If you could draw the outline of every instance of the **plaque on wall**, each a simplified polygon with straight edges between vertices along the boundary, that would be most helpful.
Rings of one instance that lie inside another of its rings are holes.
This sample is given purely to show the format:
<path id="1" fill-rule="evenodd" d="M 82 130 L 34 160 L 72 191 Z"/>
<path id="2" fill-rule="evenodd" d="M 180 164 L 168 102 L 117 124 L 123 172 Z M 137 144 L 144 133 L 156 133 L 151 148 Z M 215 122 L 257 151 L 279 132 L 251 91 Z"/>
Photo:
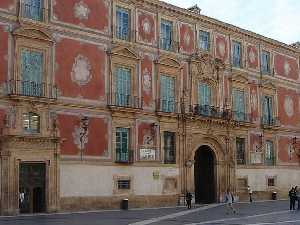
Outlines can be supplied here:
<path id="1" fill-rule="evenodd" d="M 147 148 L 141 148 L 140 151 L 140 160 L 143 161 L 155 161 L 156 159 L 156 151 L 155 149 Z"/>
<path id="2" fill-rule="evenodd" d="M 251 155 L 251 164 L 261 164 L 262 162 L 262 153 L 260 152 L 252 152 Z"/>

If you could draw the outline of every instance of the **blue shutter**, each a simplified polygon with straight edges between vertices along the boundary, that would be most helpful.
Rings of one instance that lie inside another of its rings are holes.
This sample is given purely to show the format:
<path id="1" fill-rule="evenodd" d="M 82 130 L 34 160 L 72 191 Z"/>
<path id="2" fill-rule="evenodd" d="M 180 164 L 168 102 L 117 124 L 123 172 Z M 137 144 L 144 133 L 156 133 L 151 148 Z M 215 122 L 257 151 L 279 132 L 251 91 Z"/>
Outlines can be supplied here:
<path id="1" fill-rule="evenodd" d="M 211 88 L 209 85 L 200 83 L 198 85 L 198 101 L 200 113 L 204 115 L 209 115 L 211 110 L 211 97 L 212 99 L 211 92 Z"/>
<path id="2" fill-rule="evenodd" d="M 264 96 L 263 107 L 263 123 L 266 124 L 271 125 L 273 121 L 273 115 L 272 102 L 272 98 L 268 96 Z"/>
<path id="3" fill-rule="evenodd" d="M 241 46 L 239 42 L 233 42 L 233 65 L 237 67 L 240 67 L 241 63 Z"/>
<path id="4" fill-rule="evenodd" d="M 117 7 L 116 14 L 116 23 L 117 21 L 116 34 L 117 38 L 124 40 L 129 40 L 129 13 L 126 9 L 118 8 Z"/>
<path id="5" fill-rule="evenodd" d="M 42 9 L 43 5 L 42 4 L 42 0 L 24 0 L 23 11 L 24 12 L 23 15 L 28 18 L 36 20 L 41 21 L 43 17 L 43 13 Z"/>
<path id="6" fill-rule="evenodd" d="M 240 121 L 244 121 L 246 119 L 245 116 L 245 96 L 244 91 L 236 90 L 234 90 L 233 93 L 233 97 L 234 115 L 236 120 Z"/>
<path id="7" fill-rule="evenodd" d="M 161 48 L 165 50 L 169 50 L 171 49 L 172 37 L 172 23 L 168 21 L 162 20 L 161 25 L 161 41 L 160 39 Z"/>
<path id="8" fill-rule="evenodd" d="M 204 31 L 200 31 L 199 34 L 199 48 L 205 50 L 209 50 L 209 33 Z"/>
<path id="9" fill-rule="evenodd" d="M 161 100 L 160 102 L 161 106 L 161 110 L 165 112 L 174 112 L 175 104 L 175 79 L 171 77 L 162 75 L 160 77 L 160 90 Z"/>
<path id="10" fill-rule="evenodd" d="M 116 69 L 115 79 L 116 86 L 115 84 L 116 90 L 116 105 L 121 106 L 128 106 L 130 105 L 131 95 L 131 73 L 130 69 L 120 67 Z"/>

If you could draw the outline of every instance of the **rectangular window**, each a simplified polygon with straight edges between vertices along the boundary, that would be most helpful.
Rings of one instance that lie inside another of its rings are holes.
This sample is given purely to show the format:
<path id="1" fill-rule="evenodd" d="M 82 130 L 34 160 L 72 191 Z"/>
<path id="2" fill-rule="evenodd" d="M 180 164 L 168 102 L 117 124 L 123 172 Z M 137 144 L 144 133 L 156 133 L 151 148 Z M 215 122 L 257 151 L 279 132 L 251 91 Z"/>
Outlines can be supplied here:
<path id="1" fill-rule="evenodd" d="M 245 107 L 245 95 L 244 91 L 235 89 L 233 91 L 233 101 L 234 119 L 237 121 L 244 121 L 246 120 Z"/>
<path id="2" fill-rule="evenodd" d="M 240 68 L 241 66 L 241 61 L 242 63 L 241 58 L 242 54 L 241 43 L 239 42 L 233 41 L 232 44 L 233 49 L 232 52 L 233 53 L 232 58 L 232 63 L 234 67 L 236 67 Z"/>
<path id="3" fill-rule="evenodd" d="M 275 185 L 275 179 L 273 178 L 269 178 L 268 177 L 267 182 L 268 187 L 274 187 Z"/>
<path id="4" fill-rule="evenodd" d="M 174 112 L 175 110 L 175 78 L 169 76 L 161 75 L 160 78 L 160 98 L 161 96 L 160 103 L 160 110 L 164 112 Z"/>
<path id="5" fill-rule="evenodd" d="M 23 0 L 22 9 L 22 15 L 23 17 L 28 18 L 33 20 L 42 21 L 44 17 L 43 12 L 43 1 L 41 0 Z"/>
<path id="6" fill-rule="evenodd" d="M 274 124 L 273 111 L 272 101 L 272 97 L 270 96 L 264 96 L 263 99 L 263 116 L 262 121 L 264 125 L 268 125 L 270 126 Z"/>
<path id="7" fill-rule="evenodd" d="M 261 72 L 264 73 L 269 74 L 270 72 L 270 53 L 266 51 L 262 51 L 261 56 Z"/>
<path id="8" fill-rule="evenodd" d="M 271 141 L 266 141 L 265 148 L 265 164 L 270 166 L 274 165 L 274 157 L 273 142 Z"/>
<path id="9" fill-rule="evenodd" d="M 203 31 L 200 30 L 199 33 L 199 49 L 207 51 L 210 49 L 210 34 L 209 32 Z"/>
<path id="10" fill-rule="evenodd" d="M 130 19 L 129 20 L 130 13 L 129 15 L 129 10 L 119 7 L 117 7 L 116 12 L 116 37 L 119 39 L 129 41 L 130 36 L 129 27 L 130 29 L 129 25 Z"/>
<path id="11" fill-rule="evenodd" d="M 44 61 L 44 57 L 42 52 L 34 51 L 27 49 L 22 49 L 21 52 L 21 69 L 20 74 L 21 82 L 22 94 L 28 96 L 41 96 L 43 93 L 45 88 L 42 82 Z"/>
<path id="12" fill-rule="evenodd" d="M 129 128 L 117 128 L 116 131 L 116 162 L 123 162 L 125 163 L 130 161 L 129 150 Z"/>
<path id="13" fill-rule="evenodd" d="M 175 134 L 176 133 L 172 132 L 165 131 L 164 134 L 164 163 L 169 164 L 175 164 L 176 162 L 176 155 L 175 138 Z"/>
<path id="14" fill-rule="evenodd" d="M 208 84 L 200 83 L 199 81 L 198 86 L 198 107 L 197 111 L 202 115 L 210 115 L 211 111 L 211 101 L 212 93 L 211 88 Z"/>
<path id="15" fill-rule="evenodd" d="M 172 22 L 165 20 L 162 19 L 161 21 L 160 34 L 160 47 L 161 49 L 169 51 L 172 50 L 172 35 L 173 31 L 172 26 L 173 25 Z"/>
<path id="16" fill-rule="evenodd" d="M 236 156 L 237 164 L 241 164 L 239 165 L 245 164 L 245 138 L 241 138 L 237 137 L 236 140 Z"/>
<path id="17" fill-rule="evenodd" d="M 130 180 L 119 180 L 117 181 L 118 189 L 123 190 L 129 190 L 130 188 Z"/>
<path id="18" fill-rule="evenodd" d="M 122 67 L 118 67 L 116 68 L 115 77 L 115 86 L 116 90 L 115 95 L 115 102 L 117 106 L 125 106 L 123 107 L 130 106 L 131 104 L 131 70 L 127 68 Z"/>

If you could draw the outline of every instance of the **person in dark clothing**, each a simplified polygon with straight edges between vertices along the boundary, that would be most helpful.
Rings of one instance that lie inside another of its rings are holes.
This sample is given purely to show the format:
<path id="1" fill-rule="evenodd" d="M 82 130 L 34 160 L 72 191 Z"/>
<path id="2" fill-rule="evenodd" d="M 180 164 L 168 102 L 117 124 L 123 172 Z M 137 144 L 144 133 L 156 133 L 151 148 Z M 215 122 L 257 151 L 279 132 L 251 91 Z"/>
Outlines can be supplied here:
<path id="1" fill-rule="evenodd" d="M 192 195 L 190 192 L 187 192 L 186 195 L 186 201 L 188 209 L 191 209 Z"/>
<path id="2" fill-rule="evenodd" d="M 297 210 L 300 210 L 300 190 L 296 185 L 295 189 L 296 195 L 296 200 L 298 201 L 298 205 Z"/>
<path id="3" fill-rule="evenodd" d="M 289 190 L 290 205 L 290 210 L 295 210 L 295 206 L 296 196 L 296 192 L 294 188 L 292 187 L 290 191 Z"/>

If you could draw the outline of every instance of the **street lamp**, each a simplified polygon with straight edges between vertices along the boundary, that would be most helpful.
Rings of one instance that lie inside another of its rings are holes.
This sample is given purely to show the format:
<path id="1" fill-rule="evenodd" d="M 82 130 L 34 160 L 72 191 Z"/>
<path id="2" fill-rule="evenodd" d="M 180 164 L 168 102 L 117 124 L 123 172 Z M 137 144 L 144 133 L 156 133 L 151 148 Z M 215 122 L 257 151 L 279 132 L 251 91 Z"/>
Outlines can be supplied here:
<path id="1" fill-rule="evenodd" d="M 84 146 L 87 142 L 88 126 L 89 120 L 87 116 L 85 116 L 80 119 L 80 126 L 79 130 L 80 129 L 79 133 L 80 147 L 80 155 L 81 161 L 83 160 L 83 156 Z"/>

